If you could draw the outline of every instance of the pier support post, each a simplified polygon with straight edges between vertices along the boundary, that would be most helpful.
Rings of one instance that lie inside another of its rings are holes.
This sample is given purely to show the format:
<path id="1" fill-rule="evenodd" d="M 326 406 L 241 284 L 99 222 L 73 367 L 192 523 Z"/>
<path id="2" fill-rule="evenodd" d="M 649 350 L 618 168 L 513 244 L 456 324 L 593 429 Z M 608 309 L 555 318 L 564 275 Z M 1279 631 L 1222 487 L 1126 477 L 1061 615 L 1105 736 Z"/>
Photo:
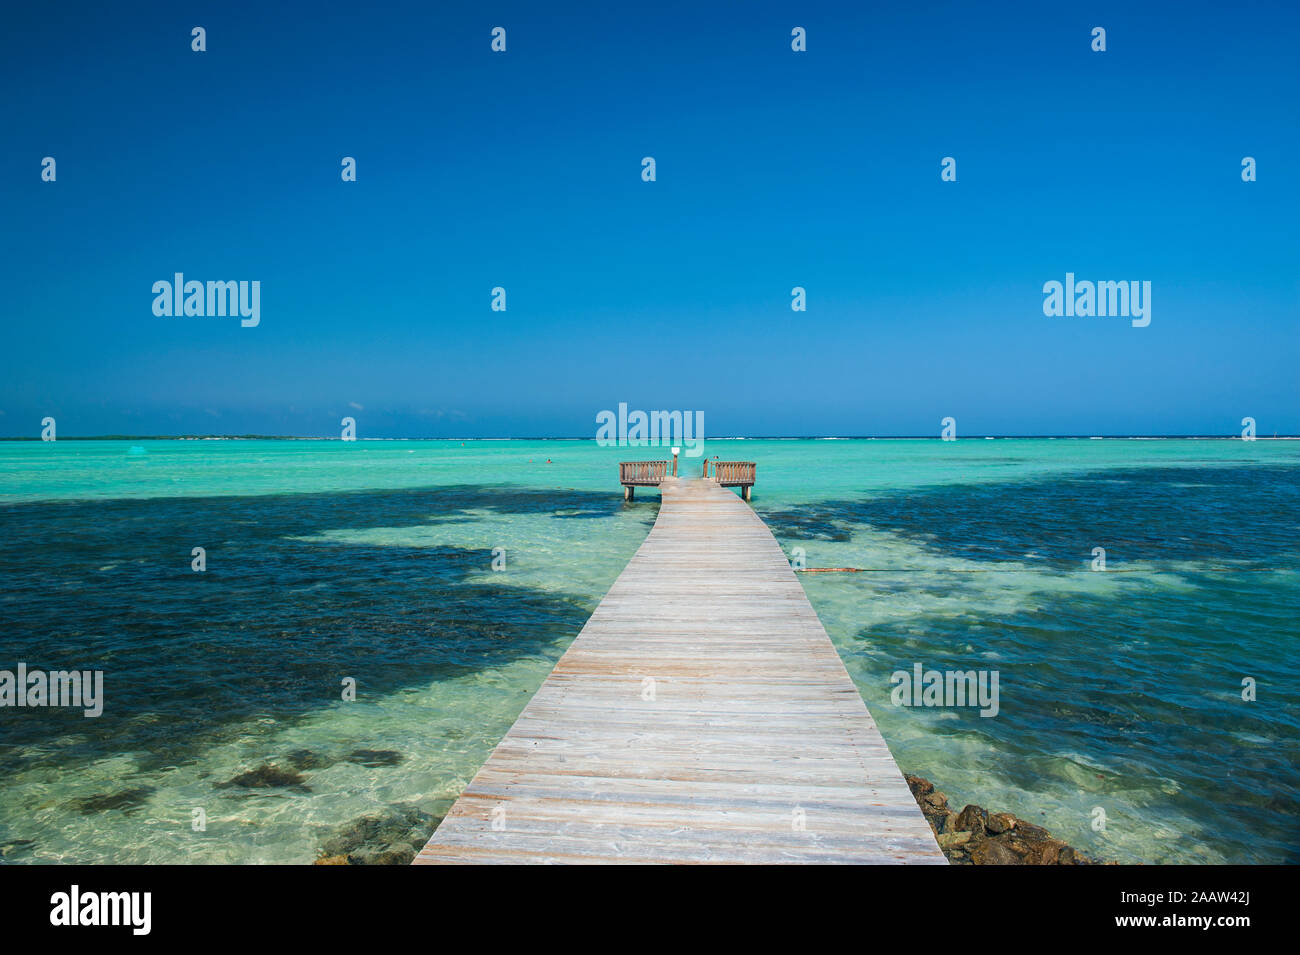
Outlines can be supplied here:
<path id="1" fill-rule="evenodd" d="M 748 503 L 751 499 L 751 491 L 752 485 L 745 485 L 743 488 L 743 499 Z"/>
<path id="2" fill-rule="evenodd" d="M 634 494 L 634 487 L 631 485 L 624 485 L 624 498 L 625 502 L 633 500 Z"/>

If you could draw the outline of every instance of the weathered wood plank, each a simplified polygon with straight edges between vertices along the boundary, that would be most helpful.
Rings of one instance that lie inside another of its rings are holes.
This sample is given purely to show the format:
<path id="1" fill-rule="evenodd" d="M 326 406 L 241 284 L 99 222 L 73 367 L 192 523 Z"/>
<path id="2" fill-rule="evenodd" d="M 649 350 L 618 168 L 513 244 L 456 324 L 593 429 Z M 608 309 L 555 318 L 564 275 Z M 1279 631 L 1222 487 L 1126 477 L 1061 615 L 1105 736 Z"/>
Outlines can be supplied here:
<path id="1" fill-rule="evenodd" d="M 874 722 L 770 531 L 742 500 L 713 481 L 665 478 L 655 527 L 537 693 L 418 855 L 416 863 L 942 863 L 946 862 Z"/>

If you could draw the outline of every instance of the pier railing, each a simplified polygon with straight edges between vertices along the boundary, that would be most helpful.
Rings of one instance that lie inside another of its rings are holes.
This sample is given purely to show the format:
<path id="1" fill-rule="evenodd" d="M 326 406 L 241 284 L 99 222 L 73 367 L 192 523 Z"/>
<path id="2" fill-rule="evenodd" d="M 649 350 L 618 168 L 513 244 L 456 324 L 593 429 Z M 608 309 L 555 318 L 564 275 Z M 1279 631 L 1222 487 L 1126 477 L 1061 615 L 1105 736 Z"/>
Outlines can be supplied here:
<path id="1" fill-rule="evenodd" d="M 670 462 L 666 461 L 634 461 L 634 462 L 619 462 L 619 475 L 620 483 L 624 485 L 652 485 L 656 486 L 661 483 L 668 473 Z"/>
<path id="2" fill-rule="evenodd" d="M 739 461 L 711 461 L 705 460 L 703 470 L 703 476 L 708 479 L 712 479 L 724 487 L 741 487 L 744 500 L 749 501 L 751 497 L 751 489 L 756 479 L 756 463 Z"/>
<path id="3" fill-rule="evenodd" d="M 669 473 L 670 461 L 634 461 L 634 462 L 619 462 L 619 478 L 624 490 L 624 501 L 631 501 L 634 497 L 634 488 L 638 486 L 659 486 Z"/>
<path id="4" fill-rule="evenodd" d="M 751 485 L 755 483 L 756 469 L 756 462 L 730 461 L 705 461 L 705 476 L 710 478 L 725 486 L 732 486 Z"/>

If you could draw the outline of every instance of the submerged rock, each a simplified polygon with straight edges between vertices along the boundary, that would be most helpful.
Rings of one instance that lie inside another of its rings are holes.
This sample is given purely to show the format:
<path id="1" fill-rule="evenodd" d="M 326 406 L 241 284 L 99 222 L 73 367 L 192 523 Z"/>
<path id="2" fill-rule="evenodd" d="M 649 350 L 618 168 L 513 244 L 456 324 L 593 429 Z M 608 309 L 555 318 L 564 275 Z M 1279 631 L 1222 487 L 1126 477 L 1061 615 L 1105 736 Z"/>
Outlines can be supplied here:
<path id="1" fill-rule="evenodd" d="M 967 805 L 957 815 L 949 828 L 956 831 L 964 831 L 978 834 L 982 836 L 987 834 L 986 824 L 988 816 L 987 811 L 976 805 Z"/>
<path id="2" fill-rule="evenodd" d="M 389 812 L 358 817 L 321 845 L 321 856 L 315 864 L 386 865 L 405 865 L 410 863 L 432 834 L 441 820 L 411 804 L 393 806 Z"/>
<path id="3" fill-rule="evenodd" d="M 957 814 L 949 809 L 946 797 L 926 779 L 911 775 L 904 775 L 913 795 L 935 834 L 939 846 L 951 864 L 992 865 L 1089 865 L 1098 863 L 1062 841 L 1052 837 L 1048 831 L 1007 812 L 991 812 L 977 805 L 967 805 Z"/>
<path id="4" fill-rule="evenodd" d="M 985 824 L 988 835 L 1000 835 L 1016 828 L 1020 821 L 1012 813 L 998 812 L 988 814 Z"/>
<path id="5" fill-rule="evenodd" d="M 156 790 L 154 787 L 145 786 L 124 790 L 110 794 L 98 794 L 72 800 L 68 806 L 86 815 L 105 811 L 118 810 L 128 813 L 138 810 Z"/>
<path id="6" fill-rule="evenodd" d="M 34 840 L 22 839 L 15 839 L 4 842 L 0 842 L 0 859 L 18 855 L 28 850 L 36 844 Z"/>
<path id="7" fill-rule="evenodd" d="M 418 847 L 402 843 L 391 843 L 381 847 L 363 846 L 349 854 L 347 858 L 350 865 L 409 865 L 414 859 L 418 851 Z"/>
<path id="8" fill-rule="evenodd" d="M 298 772 L 272 764 L 264 764 L 255 769 L 242 773 L 223 783 L 216 784 L 217 788 L 241 787 L 246 788 L 269 788 L 292 787 L 306 790 L 304 777 Z"/>
<path id="9" fill-rule="evenodd" d="M 404 757 L 400 752 L 389 750 L 377 750 L 360 749 L 350 752 L 346 761 L 368 767 L 392 766 L 400 763 Z"/>
<path id="10" fill-rule="evenodd" d="M 290 752 L 284 756 L 284 761 L 297 770 L 311 770 L 328 768 L 336 763 L 338 759 L 306 749 L 299 749 Z"/>

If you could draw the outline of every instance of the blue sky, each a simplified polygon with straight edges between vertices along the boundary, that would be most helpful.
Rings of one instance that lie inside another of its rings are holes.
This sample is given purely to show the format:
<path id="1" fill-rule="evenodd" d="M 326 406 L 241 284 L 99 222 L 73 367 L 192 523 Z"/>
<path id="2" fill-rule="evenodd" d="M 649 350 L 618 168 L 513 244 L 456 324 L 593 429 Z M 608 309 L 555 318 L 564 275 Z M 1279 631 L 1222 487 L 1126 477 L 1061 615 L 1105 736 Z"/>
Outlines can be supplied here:
<path id="1" fill-rule="evenodd" d="M 959 434 L 1238 433 L 1242 416 L 1256 417 L 1260 434 L 1300 432 L 1299 57 L 1300 15 L 1293 4 L 925 4 L 419 4 L 340 4 L 335 11 L 294 13 L 268 4 L 27 5 L 12 10 L 0 47 L 6 90 L 0 101 L 0 261 L 7 305 L 0 329 L 0 435 L 37 436 L 42 416 L 56 416 L 60 435 L 199 432 L 337 435 L 342 415 L 356 416 L 359 436 L 594 435 L 596 412 L 618 407 L 704 410 L 707 434 L 937 434 L 944 415 L 957 417 Z M 249 329 L 226 317 L 155 317 L 151 285 L 180 271 L 189 279 L 261 281 L 261 325 Z M 1070 271 L 1082 279 L 1151 281 L 1153 321 L 1044 316 L 1042 285 Z M 340 181 L 341 157 L 357 157 L 357 182 Z M 1241 157 L 1257 158 L 1258 182 L 1241 182 Z M 790 51 L 792 27 L 807 28 L 808 52 Z M 957 158 L 957 182 L 939 181 L 943 156 Z M 192 26 L 207 28 L 207 52 L 190 51 Z M 791 312 L 792 287 L 807 288 L 808 311 Z M 641 157 L 656 157 L 657 182 L 641 181 Z M 40 181 L 43 156 L 56 157 L 57 182 Z M 488 49 L 496 25 L 507 28 L 507 52 Z M 1107 52 L 1090 50 L 1092 27 L 1107 29 Z M 492 287 L 507 289 L 507 312 L 490 310 Z"/>

